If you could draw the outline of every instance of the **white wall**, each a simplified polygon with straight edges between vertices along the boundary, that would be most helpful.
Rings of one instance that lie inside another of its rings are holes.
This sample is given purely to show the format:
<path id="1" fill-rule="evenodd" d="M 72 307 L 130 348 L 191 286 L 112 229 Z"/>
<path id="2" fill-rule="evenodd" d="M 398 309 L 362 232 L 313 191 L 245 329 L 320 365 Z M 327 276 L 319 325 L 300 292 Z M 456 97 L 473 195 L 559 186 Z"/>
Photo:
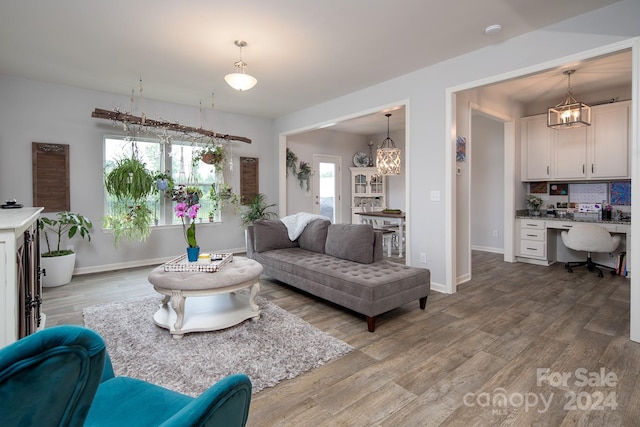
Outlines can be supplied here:
<path id="1" fill-rule="evenodd" d="M 471 201 L 470 205 L 471 233 L 471 248 L 499 253 L 503 253 L 504 247 L 503 237 L 504 208 L 504 126 L 502 122 L 475 113 L 472 117 L 472 124 L 470 144 L 471 180 Z"/>
<path id="2" fill-rule="evenodd" d="M 31 142 L 70 144 L 71 210 L 85 215 L 95 223 L 91 242 L 76 239 L 72 241 L 77 253 L 76 272 L 86 272 L 158 262 L 181 254 L 186 246 L 180 225 L 155 228 L 146 243 L 122 243 L 116 250 L 112 234 L 102 232 L 100 219 L 103 215 L 104 196 L 103 189 L 103 137 L 107 134 L 123 134 L 121 126 L 114 126 L 108 121 L 92 118 L 90 113 L 96 108 L 110 109 L 117 107 L 124 111 L 131 109 L 129 97 L 9 77 L 0 75 L 0 200 L 15 198 L 26 206 L 32 206 Z M 273 166 L 277 163 L 276 155 L 269 140 L 273 133 L 271 121 L 257 118 L 215 111 L 213 115 L 213 127 L 217 132 L 252 138 L 252 144 L 233 142 L 233 157 L 235 164 L 234 187 L 239 188 L 238 156 L 258 157 L 260 161 L 260 189 L 272 203 L 277 202 L 277 180 Z M 237 216 L 226 216 L 221 224 L 203 224 L 197 227 L 197 237 L 202 248 L 209 250 L 235 250 L 244 248 L 244 231 Z M 176 121 L 188 126 L 201 126 L 199 109 L 144 99 L 145 114 L 150 118 Z M 211 128 L 211 114 L 203 123 L 205 128 Z"/>
<path id="3" fill-rule="evenodd" d="M 447 245 L 448 199 L 445 191 L 448 150 L 451 154 L 454 149 L 451 136 L 455 131 L 455 117 L 452 130 L 447 128 L 447 89 L 488 81 L 521 70 L 523 74 L 534 69 L 542 64 L 639 36 L 640 28 L 637 24 L 637 18 L 640 14 L 640 3 L 636 0 L 623 0 L 612 5 L 510 40 L 435 65 L 297 112 L 278 119 L 275 124 L 274 144 L 279 140 L 279 135 L 379 107 L 407 102 L 407 147 L 406 151 L 408 180 L 407 218 L 409 235 L 407 264 L 419 265 L 419 252 L 426 253 L 433 286 L 451 287 L 451 271 L 447 275 L 448 256 Z M 431 190 L 440 191 L 441 201 L 430 201 Z"/>

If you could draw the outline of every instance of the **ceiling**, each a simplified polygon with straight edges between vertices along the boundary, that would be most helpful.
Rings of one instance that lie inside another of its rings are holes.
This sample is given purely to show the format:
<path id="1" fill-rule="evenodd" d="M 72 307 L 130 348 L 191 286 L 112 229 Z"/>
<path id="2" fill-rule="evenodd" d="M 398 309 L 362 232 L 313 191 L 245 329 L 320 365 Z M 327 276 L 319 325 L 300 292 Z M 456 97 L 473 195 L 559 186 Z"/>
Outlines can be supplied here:
<path id="1" fill-rule="evenodd" d="M 571 63 L 552 69 L 485 86 L 482 88 L 493 96 L 509 98 L 511 101 L 527 105 L 532 103 L 543 104 L 548 107 L 559 103 L 564 100 L 567 91 L 568 81 L 563 71 L 570 69 L 576 70 L 571 79 L 571 89 L 574 96 L 580 101 L 590 104 L 600 103 L 609 100 L 609 96 L 601 95 L 595 98 L 592 94 L 605 92 L 609 89 L 630 86 L 632 77 L 632 53 L 630 49 L 623 51 L 575 63 Z M 405 126 L 405 106 L 395 108 L 343 121 L 334 125 L 331 129 L 349 133 L 369 135 L 387 132 L 386 112 L 392 113 L 389 126 L 391 131 L 403 130 Z"/>
<path id="2" fill-rule="evenodd" d="M 260 117 L 273 118 L 315 105 L 451 58 L 610 4 L 617 0 L 458 0 L 454 1 L 434 0 L 245 0 L 238 2 L 211 0 L 170 1 L 166 0 L 121 0 L 99 1 L 73 0 L 3 0 L 0 10 L 0 73 L 130 96 L 133 90 L 138 95 L 142 81 L 144 97 L 188 105 L 209 107 L 215 92 L 215 109 Z M 224 75 L 233 71 L 240 52 L 233 42 L 239 38 L 249 43 L 242 53 L 248 72 L 256 77 L 259 83 L 248 92 L 236 92 L 224 82 Z M 368 118 L 379 127 L 366 131 L 371 133 L 386 132 L 386 118 L 379 115 Z M 505 90 L 522 95 L 540 88 L 541 82 L 533 82 L 527 90 L 505 85 Z M 502 33 L 490 36 L 483 35 L 486 25 L 502 24 Z M 554 77 L 554 84 L 561 89 L 564 82 Z M 114 106 L 94 105 L 100 109 Z"/>

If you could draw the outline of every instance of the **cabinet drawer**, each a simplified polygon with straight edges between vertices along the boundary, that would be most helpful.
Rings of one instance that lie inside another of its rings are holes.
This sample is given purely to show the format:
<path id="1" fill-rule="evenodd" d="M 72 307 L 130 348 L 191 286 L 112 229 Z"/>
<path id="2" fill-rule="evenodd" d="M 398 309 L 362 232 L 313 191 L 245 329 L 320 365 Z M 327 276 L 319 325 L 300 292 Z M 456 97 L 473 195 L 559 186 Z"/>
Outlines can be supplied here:
<path id="1" fill-rule="evenodd" d="M 546 239 L 546 230 L 530 229 L 528 229 L 522 228 L 520 236 L 522 240 L 545 241 Z"/>
<path id="2" fill-rule="evenodd" d="M 545 228 L 545 221 L 535 220 L 522 219 L 521 222 L 521 228 L 524 229 L 539 229 L 544 230 Z"/>
<path id="3" fill-rule="evenodd" d="M 546 258 L 546 243 L 541 241 L 521 240 L 520 252 L 522 256 L 534 257 L 541 258 Z"/>

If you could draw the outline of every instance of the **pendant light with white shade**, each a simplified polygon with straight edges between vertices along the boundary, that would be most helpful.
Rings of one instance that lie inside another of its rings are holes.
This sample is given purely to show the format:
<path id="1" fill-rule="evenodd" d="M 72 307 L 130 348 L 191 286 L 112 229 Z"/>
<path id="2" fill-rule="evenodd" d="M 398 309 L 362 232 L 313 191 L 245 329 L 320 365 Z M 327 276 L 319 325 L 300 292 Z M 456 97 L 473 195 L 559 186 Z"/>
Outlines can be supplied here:
<path id="1" fill-rule="evenodd" d="M 242 59 L 242 48 L 247 46 L 247 42 L 242 40 L 237 40 L 233 43 L 240 48 L 240 57 L 239 61 L 235 62 L 236 72 L 225 75 L 225 81 L 233 88 L 239 91 L 250 90 L 257 82 L 256 78 L 244 72 L 247 65 Z"/>

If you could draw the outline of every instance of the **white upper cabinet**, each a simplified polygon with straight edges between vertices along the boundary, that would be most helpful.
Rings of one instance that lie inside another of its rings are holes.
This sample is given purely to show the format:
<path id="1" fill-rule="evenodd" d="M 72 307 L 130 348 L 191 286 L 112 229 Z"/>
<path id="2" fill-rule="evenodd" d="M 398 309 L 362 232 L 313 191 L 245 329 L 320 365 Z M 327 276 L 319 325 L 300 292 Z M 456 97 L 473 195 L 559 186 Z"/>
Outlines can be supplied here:
<path id="1" fill-rule="evenodd" d="M 626 179 L 630 178 L 629 156 L 630 128 L 629 114 L 630 110 L 630 101 L 596 106 L 592 108 L 592 126 L 555 130 L 546 127 L 546 115 L 542 115 L 523 118 L 521 122 L 522 164 L 522 181 L 530 181 Z"/>
<path id="2" fill-rule="evenodd" d="M 588 166 L 588 173 L 591 178 L 630 178 L 629 155 L 630 127 L 630 101 L 595 106 L 592 110 L 592 122 L 589 145 L 591 162 Z"/>
<path id="3" fill-rule="evenodd" d="M 545 115 L 522 118 L 521 123 L 522 159 L 522 181 L 548 180 L 550 177 L 550 134 L 551 130 L 547 126 L 547 119 Z"/>
<path id="4" fill-rule="evenodd" d="M 553 177 L 557 179 L 583 179 L 587 177 L 587 139 L 588 127 L 579 127 L 575 128 L 558 130 L 552 130 L 552 135 L 554 151 L 554 170 Z"/>

